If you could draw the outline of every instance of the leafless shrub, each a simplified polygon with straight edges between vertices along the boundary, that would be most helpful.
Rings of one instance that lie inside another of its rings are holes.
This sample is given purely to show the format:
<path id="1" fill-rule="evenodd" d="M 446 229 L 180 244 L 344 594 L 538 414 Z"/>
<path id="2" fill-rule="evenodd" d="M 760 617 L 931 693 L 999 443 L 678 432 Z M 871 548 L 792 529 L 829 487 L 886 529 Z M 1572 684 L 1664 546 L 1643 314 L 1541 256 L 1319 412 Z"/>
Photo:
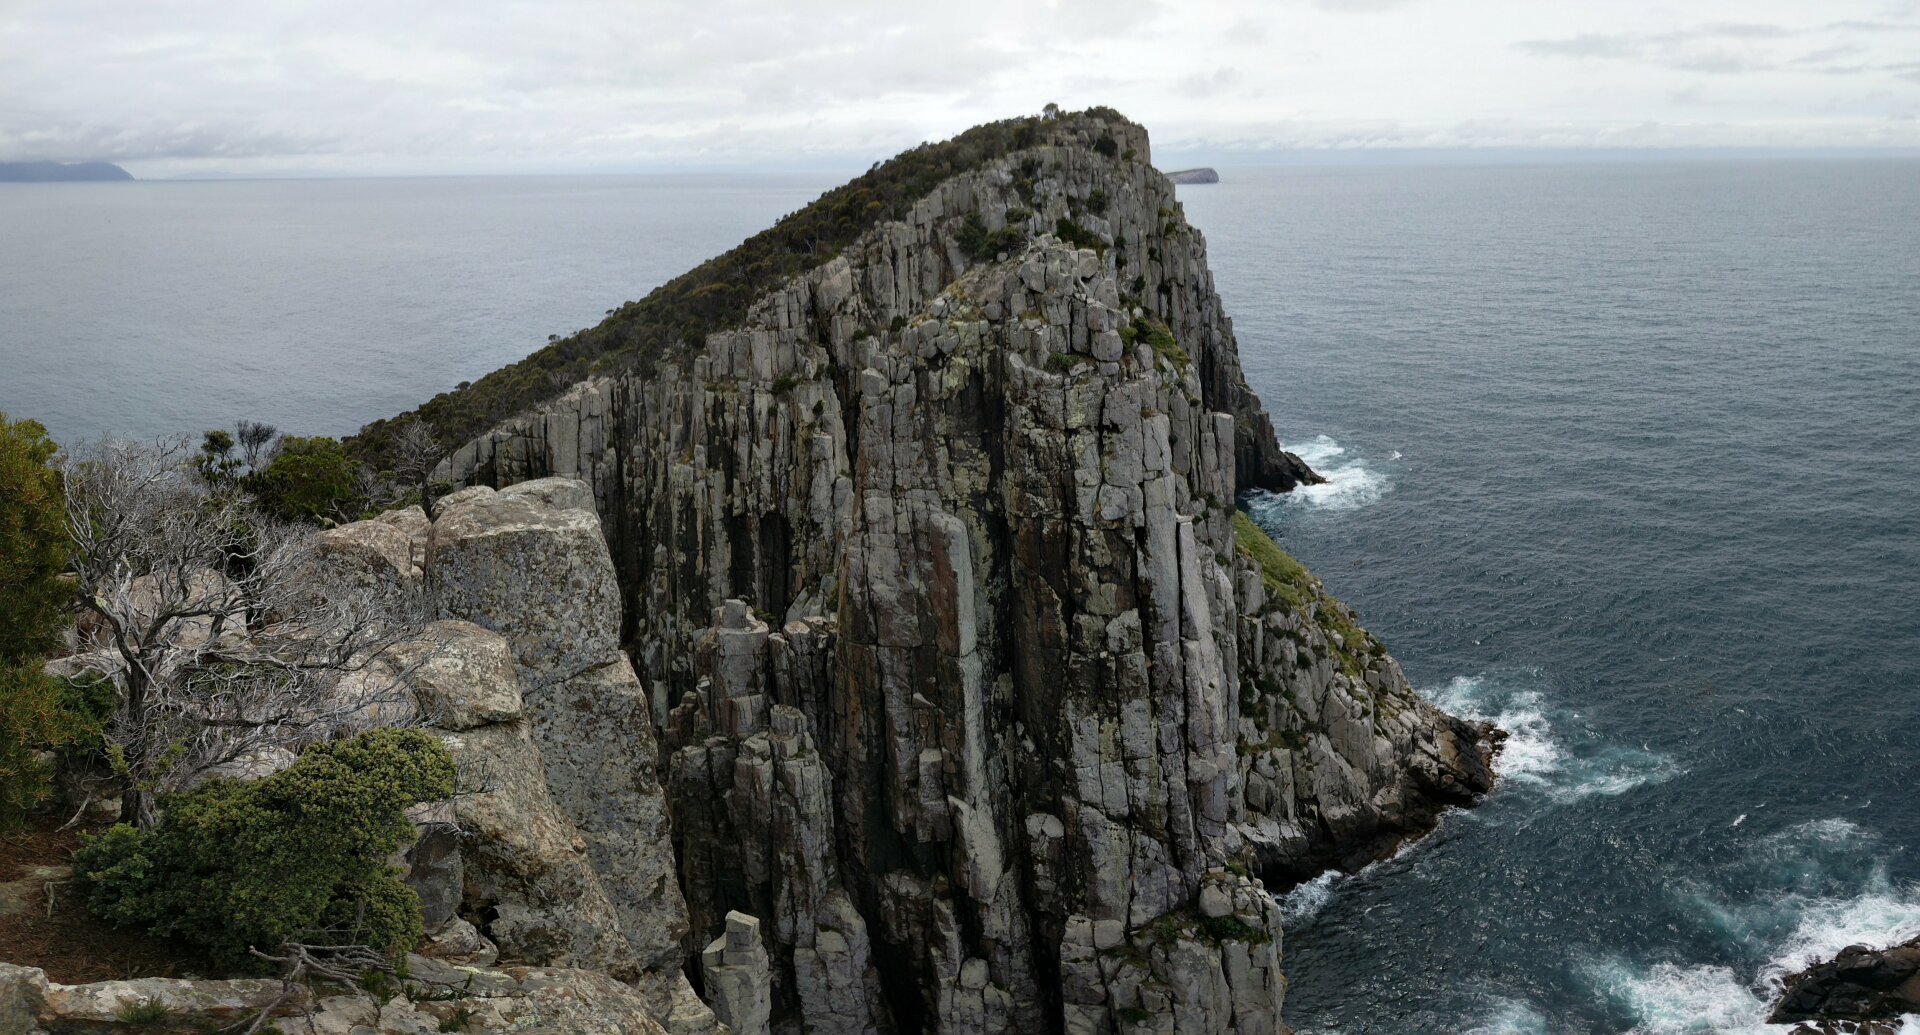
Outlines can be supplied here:
<path id="1" fill-rule="evenodd" d="M 108 441 L 77 450 L 64 460 L 68 522 L 75 548 L 74 574 L 96 654 L 88 663 L 114 680 L 121 700 L 104 733 L 122 788 L 123 819 L 146 826 L 156 821 L 155 795 L 190 785 L 218 767 L 245 767 L 339 734 L 393 721 L 406 700 L 403 671 L 390 660 L 390 649 L 420 623 L 420 603 L 388 587 L 355 580 L 318 558 L 309 530 L 271 520 L 236 491 L 211 489 L 194 471 L 192 453 L 184 441 L 143 444 Z"/>

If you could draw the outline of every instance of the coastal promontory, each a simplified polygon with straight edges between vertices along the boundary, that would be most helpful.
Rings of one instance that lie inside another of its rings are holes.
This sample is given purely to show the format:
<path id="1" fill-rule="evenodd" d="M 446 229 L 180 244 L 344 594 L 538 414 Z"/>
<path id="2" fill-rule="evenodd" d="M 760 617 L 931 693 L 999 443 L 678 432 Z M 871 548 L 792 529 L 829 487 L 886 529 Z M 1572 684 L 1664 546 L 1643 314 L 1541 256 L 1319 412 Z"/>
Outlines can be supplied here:
<path id="1" fill-rule="evenodd" d="M 48 161 L 0 162 L 0 182 L 95 182 L 130 181 L 135 178 L 117 165 L 105 162 L 64 163 Z"/>

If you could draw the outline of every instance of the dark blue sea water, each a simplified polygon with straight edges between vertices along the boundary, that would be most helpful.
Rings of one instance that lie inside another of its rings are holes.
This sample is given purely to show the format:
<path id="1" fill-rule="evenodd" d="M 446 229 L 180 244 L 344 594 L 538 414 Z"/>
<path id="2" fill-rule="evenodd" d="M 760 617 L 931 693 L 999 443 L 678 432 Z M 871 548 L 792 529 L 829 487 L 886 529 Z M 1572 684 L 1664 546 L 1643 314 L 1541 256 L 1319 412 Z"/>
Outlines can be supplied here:
<path id="1" fill-rule="evenodd" d="M 1293 497 L 1250 501 L 1257 514 L 1385 639 L 1422 689 L 1456 710 L 1496 719 L 1511 730 L 1500 791 L 1393 860 L 1289 895 L 1290 1019 L 1306 1033 L 1738 1033 L 1763 1031 L 1765 981 L 1806 954 L 1920 933 L 1920 162 L 1888 160 L 1224 169 L 1225 183 L 1181 189 L 1191 219 L 1204 230 L 1250 374 L 1283 434 L 1333 482 Z M 59 437 L 196 431 L 249 415 L 304 432 L 340 434 L 512 359 L 735 243 L 831 184 L 828 176 L 782 180 L 632 178 L 81 185 L 0 188 L 0 411 L 45 419 Z"/>
<path id="2" fill-rule="evenodd" d="M 1289 1017 L 1304 1033 L 1763 1032 L 1765 980 L 1807 954 L 1920 933 L 1920 162 L 1884 160 L 1224 171 L 1221 186 L 1181 188 L 1190 219 L 1208 234 L 1217 283 L 1236 322 L 1249 375 L 1289 440 L 1334 481 L 1301 497 L 1253 502 L 1258 517 L 1362 615 L 1433 698 L 1512 729 L 1500 788 L 1479 810 L 1451 815 L 1436 835 L 1353 878 L 1321 880 L 1288 898 Z"/>
<path id="3" fill-rule="evenodd" d="M 0 412 L 38 418 L 59 441 L 102 434 L 171 435 L 261 418 L 299 434 L 345 435 L 524 356 L 546 340 L 600 322 L 605 311 L 716 255 L 815 198 L 838 177 L 812 176 L 643 176 L 0 184 Z"/>

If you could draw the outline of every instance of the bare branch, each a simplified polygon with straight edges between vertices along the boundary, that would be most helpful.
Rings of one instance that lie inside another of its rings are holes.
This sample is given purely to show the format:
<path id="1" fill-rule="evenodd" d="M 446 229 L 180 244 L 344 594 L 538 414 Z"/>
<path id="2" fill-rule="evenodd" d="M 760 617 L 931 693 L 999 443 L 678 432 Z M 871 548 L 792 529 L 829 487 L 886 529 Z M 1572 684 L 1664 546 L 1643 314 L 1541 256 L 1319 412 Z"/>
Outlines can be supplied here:
<path id="1" fill-rule="evenodd" d="M 75 546 L 74 575 L 94 642 L 121 694 L 120 706 L 105 730 L 126 787 L 122 805 L 128 820 L 152 822 L 154 794 L 180 789 L 223 767 L 265 765 L 310 743 L 371 727 L 412 722 L 412 702 L 404 684 L 411 669 L 396 662 L 392 647 L 423 623 L 424 604 L 400 591 L 358 583 L 319 557 L 309 529 L 278 522 L 259 511 L 243 494 L 198 479 L 184 440 L 149 445 L 104 441 L 68 456 L 65 465 L 69 527 Z"/>

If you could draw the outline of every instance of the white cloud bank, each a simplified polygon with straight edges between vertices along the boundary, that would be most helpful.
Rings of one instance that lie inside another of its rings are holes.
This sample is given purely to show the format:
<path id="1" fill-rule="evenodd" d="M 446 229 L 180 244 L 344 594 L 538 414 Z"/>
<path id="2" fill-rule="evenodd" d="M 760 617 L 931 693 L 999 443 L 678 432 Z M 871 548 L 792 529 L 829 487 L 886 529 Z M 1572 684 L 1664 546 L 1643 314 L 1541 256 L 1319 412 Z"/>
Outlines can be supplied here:
<path id="1" fill-rule="evenodd" d="M 1242 155 L 1273 150 L 1403 147 L 1920 147 L 1920 4 L 1910 0 L 1691 0 L 1684 4 L 1515 0 L 981 0 L 962 4 L 893 0 L 546 0 L 542 3 L 442 0 L 0 0 L 0 159 L 115 159 L 143 175 L 288 172 L 427 173 L 612 170 L 865 162 L 989 119 L 1061 105 L 1109 104 L 1150 126 L 1160 153 Z"/>

